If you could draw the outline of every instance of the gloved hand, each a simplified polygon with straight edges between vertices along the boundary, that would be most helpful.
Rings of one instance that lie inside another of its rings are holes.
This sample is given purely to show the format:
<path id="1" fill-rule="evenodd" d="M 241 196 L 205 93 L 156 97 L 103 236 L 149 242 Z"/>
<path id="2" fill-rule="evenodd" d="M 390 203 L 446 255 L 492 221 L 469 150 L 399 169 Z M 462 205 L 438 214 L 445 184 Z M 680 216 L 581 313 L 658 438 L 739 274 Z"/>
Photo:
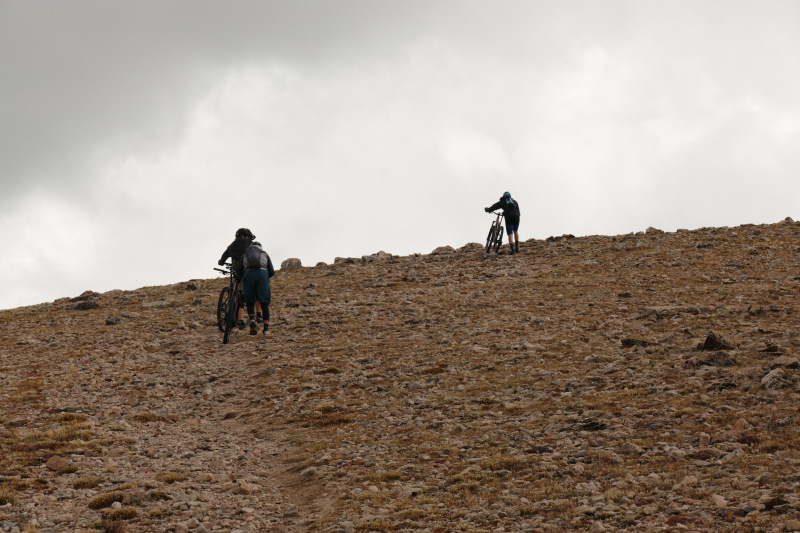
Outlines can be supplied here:
<path id="1" fill-rule="evenodd" d="M 485 212 L 488 212 L 486 213 L 490 212 L 490 208 L 484 208 Z"/>
<path id="2" fill-rule="evenodd" d="M 224 259 L 220 259 L 217 264 L 221 266 L 225 264 L 225 260 Z"/>

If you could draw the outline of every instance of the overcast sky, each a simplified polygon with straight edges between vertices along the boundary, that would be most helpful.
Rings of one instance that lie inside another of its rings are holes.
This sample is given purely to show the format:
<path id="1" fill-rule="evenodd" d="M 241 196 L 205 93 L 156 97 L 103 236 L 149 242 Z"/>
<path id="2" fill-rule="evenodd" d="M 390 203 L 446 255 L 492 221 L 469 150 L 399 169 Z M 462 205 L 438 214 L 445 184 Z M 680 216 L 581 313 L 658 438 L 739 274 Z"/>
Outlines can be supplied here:
<path id="1" fill-rule="evenodd" d="M 393 254 L 426 253 L 440 245 L 484 241 L 491 218 L 482 211 L 508 189 L 521 203 L 521 239 L 564 234 L 621 234 L 653 226 L 666 230 L 777 221 L 789 215 L 800 219 L 800 1 L 430 1 L 74 1 L 0 0 L 0 309 L 36 303 L 91 290 L 129 289 L 213 276 L 212 268 L 239 226 L 252 228 L 275 262 L 298 256 L 305 265 L 384 250 Z"/>

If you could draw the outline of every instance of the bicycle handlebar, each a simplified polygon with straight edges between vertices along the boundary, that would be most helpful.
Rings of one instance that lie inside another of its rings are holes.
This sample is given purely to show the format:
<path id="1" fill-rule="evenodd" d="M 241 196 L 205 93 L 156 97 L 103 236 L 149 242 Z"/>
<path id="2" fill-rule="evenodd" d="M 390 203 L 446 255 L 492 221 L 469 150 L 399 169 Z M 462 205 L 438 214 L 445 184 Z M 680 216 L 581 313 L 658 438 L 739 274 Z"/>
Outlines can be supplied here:
<path id="1" fill-rule="evenodd" d="M 225 270 L 217 268 L 214 268 L 212 269 L 220 272 L 224 274 L 230 274 L 231 271 L 229 270 Z"/>

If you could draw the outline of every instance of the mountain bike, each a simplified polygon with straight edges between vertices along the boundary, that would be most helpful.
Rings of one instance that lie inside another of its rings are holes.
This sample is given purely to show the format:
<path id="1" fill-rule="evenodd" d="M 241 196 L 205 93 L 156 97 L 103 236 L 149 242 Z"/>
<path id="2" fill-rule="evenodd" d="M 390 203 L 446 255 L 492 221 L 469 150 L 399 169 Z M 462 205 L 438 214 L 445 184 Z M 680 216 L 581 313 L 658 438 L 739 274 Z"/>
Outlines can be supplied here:
<path id="1" fill-rule="evenodd" d="M 230 276 L 230 283 L 228 287 L 223 287 L 218 300 L 217 313 L 217 324 L 219 329 L 223 334 L 223 344 L 228 344 L 231 338 L 233 329 L 237 318 L 239 302 L 239 281 L 236 277 L 236 270 L 229 264 L 224 264 L 225 269 L 214 268 L 214 270 Z"/>
<path id="2" fill-rule="evenodd" d="M 503 243 L 503 226 L 504 214 L 501 212 L 497 213 L 493 212 L 491 214 L 498 216 L 493 222 L 486 240 L 485 252 L 488 253 L 492 252 L 497 253 Z"/>

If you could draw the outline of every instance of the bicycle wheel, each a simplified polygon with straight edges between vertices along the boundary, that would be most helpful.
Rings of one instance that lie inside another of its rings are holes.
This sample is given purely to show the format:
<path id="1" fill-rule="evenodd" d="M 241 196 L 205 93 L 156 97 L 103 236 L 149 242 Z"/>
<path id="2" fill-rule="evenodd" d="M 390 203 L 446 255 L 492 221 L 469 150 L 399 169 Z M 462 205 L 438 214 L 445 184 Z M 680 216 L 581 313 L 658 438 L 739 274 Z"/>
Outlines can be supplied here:
<path id="1" fill-rule="evenodd" d="M 223 344 L 228 344 L 231 338 L 234 325 L 236 321 L 238 304 L 238 292 L 234 291 L 229 300 L 226 312 L 225 330 L 223 337 Z"/>
<path id="2" fill-rule="evenodd" d="M 221 290 L 218 302 L 217 313 L 217 322 L 218 328 L 221 332 L 225 333 L 225 323 L 227 314 L 227 310 L 228 302 L 230 298 L 230 287 L 225 287 Z"/>
<path id="3" fill-rule="evenodd" d="M 491 251 L 493 242 L 494 240 L 495 226 L 495 222 L 492 222 L 492 226 L 491 226 L 489 234 L 488 234 L 485 248 L 485 252 L 488 253 Z"/>
<path id="4" fill-rule="evenodd" d="M 502 246 L 503 240 L 503 225 L 499 225 L 495 236 L 494 251 L 496 253 L 498 253 L 501 246 Z"/>

